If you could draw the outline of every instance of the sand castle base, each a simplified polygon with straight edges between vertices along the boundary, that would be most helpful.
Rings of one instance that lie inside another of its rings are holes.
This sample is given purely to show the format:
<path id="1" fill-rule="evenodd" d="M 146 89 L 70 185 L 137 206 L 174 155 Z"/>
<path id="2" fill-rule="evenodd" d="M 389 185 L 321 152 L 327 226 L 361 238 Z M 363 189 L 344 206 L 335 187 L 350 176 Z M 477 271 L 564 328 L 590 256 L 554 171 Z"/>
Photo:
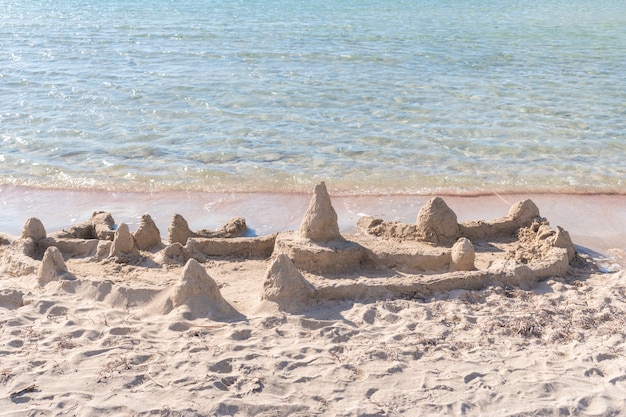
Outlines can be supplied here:
<path id="1" fill-rule="evenodd" d="M 44 251 L 50 250 L 56 254 L 58 266 L 43 274 L 38 283 L 40 287 L 65 276 L 75 276 L 62 265 L 63 259 L 90 258 L 90 262 L 101 262 L 104 268 L 113 262 L 147 268 L 182 265 L 191 261 L 206 262 L 216 260 L 263 260 L 273 257 L 269 270 L 274 270 L 274 279 L 266 287 L 279 294 L 288 294 L 299 290 L 291 284 L 294 280 L 281 276 L 284 268 L 274 265 L 279 257 L 285 265 L 287 257 L 295 270 L 302 272 L 301 284 L 312 291 L 305 299 L 316 302 L 327 300 L 419 296 L 456 289 L 477 289 L 494 283 L 522 287 L 528 287 L 545 278 L 565 275 L 577 253 L 567 232 L 558 227 L 553 229 L 532 201 L 526 200 L 513 205 L 506 216 L 490 221 L 457 223 L 456 215 L 441 198 L 432 198 L 420 211 L 415 225 L 366 217 L 359 220 L 360 234 L 346 238 L 339 234 L 337 219 L 325 186 L 322 182 L 316 189 L 300 230 L 261 237 L 240 237 L 246 231 L 245 220 L 237 218 L 215 233 L 207 231 L 191 232 L 183 216 L 175 215 L 170 228 L 169 245 L 165 247 L 154 235 L 158 231 L 152 226 L 148 243 L 138 231 L 133 235 L 123 223 L 113 230 L 113 218 L 109 213 L 97 212 L 82 226 L 48 236 L 42 223 L 34 217 L 27 220 L 20 238 L 5 245 L 0 254 L 0 268 L 14 276 L 33 274 L 40 268 Z M 296 311 L 307 306 L 291 303 L 288 309 Z M 144 215 L 142 222 L 150 230 L 150 217 Z M 138 251 L 137 240 L 150 249 Z M 273 294 L 264 294 L 269 301 Z"/>
<path id="2" fill-rule="evenodd" d="M 358 271 L 365 266 L 374 266 L 373 261 L 364 247 L 357 243 L 342 239 L 325 242 L 318 242 L 303 238 L 295 233 L 284 233 L 277 236 L 274 248 L 274 254 L 284 253 L 291 259 L 296 268 L 308 272 L 322 274 L 333 274 Z"/>

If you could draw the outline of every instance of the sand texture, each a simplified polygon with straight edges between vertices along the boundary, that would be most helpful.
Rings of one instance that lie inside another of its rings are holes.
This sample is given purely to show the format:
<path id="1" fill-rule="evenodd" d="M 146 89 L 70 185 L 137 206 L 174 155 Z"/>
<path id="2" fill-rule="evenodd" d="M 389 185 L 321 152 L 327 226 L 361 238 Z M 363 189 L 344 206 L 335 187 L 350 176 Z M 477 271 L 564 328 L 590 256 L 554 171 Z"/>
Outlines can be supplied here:
<path id="1" fill-rule="evenodd" d="M 166 237 L 148 214 L 135 228 L 114 220 L 114 213 L 100 212 L 51 233 L 38 218 L 27 218 L 19 236 L 0 235 L 0 415 L 160 416 L 325 416 L 528 415 L 613 416 L 626 409 L 626 274 L 622 271 L 602 272 L 591 258 L 579 250 L 566 230 L 550 223 L 531 199 L 521 200 L 493 219 L 460 221 L 443 198 L 432 198 L 416 211 L 413 223 L 362 215 L 351 233 L 342 232 L 324 182 L 316 187 L 298 229 L 256 236 L 238 216 L 215 230 L 195 230 L 183 216 L 173 213 Z"/>

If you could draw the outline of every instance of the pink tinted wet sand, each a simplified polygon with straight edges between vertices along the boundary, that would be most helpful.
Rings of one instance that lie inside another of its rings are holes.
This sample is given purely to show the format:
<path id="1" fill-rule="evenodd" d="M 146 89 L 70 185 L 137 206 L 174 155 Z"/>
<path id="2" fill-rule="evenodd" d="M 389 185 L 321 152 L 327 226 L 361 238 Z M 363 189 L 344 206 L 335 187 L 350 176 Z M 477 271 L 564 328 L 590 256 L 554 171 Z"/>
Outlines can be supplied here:
<path id="1" fill-rule="evenodd" d="M 48 233 L 90 218 L 93 211 L 110 211 L 117 223 L 127 223 L 132 231 L 136 229 L 142 214 L 149 213 L 159 228 L 163 239 L 167 239 L 167 229 L 172 217 L 176 213 L 183 215 L 193 230 L 218 228 L 233 217 L 244 217 L 250 229 L 258 236 L 288 230 L 297 230 L 309 203 L 310 195 L 287 193 L 206 193 L 196 192 L 140 193 L 36 189 L 21 187 L 0 186 L 0 233 L 18 235 L 25 220 L 30 217 L 38 217 L 44 224 Z M 529 197 L 536 203 L 542 216 L 547 218 L 553 226 L 560 226 L 569 232 L 575 244 L 605 254 L 626 253 L 626 195 L 520 194 L 478 196 L 442 196 L 448 205 L 456 212 L 459 221 L 488 220 L 506 215 L 511 204 Z M 389 220 L 397 220 L 409 223 L 414 222 L 421 206 L 433 196 L 425 195 L 335 196 L 331 194 L 332 202 L 338 214 L 340 230 L 345 233 L 352 233 L 360 216 L 369 215 Z"/>

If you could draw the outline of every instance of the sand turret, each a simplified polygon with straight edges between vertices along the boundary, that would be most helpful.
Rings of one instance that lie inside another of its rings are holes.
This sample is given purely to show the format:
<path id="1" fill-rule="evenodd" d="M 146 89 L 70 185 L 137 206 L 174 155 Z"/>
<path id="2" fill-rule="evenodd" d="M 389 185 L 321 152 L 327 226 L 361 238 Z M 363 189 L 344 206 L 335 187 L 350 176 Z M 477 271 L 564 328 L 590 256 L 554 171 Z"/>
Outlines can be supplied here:
<path id="1" fill-rule="evenodd" d="M 160 232 L 150 215 L 145 214 L 141 216 L 141 221 L 137 230 L 133 235 L 137 249 L 142 250 L 147 250 L 161 245 L 162 244 Z"/>
<path id="2" fill-rule="evenodd" d="M 0 252 L 0 272 L 4 270 L 13 276 L 19 276 L 31 274 L 36 272 L 38 268 L 38 262 L 35 258 L 40 258 L 41 254 L 39 248 L 39 244 L 46 239 L 46 232 L 42 222 L 38 219 L 33 217 L 26 220 L 23 226 L 20 238 L 11 242 L 8 246 L 4 253 Z"/>
<path id="3" fill-rule="evenodd" d="M 68 272 L 65 262 L 61 253 L 57 247 L 51 246 L 46 249 L 39 271 L 38 278 L 39 285 L 43 286 L 52 281 L 67 279 L 74 279 L 73 275 Z"/>
<path id="4" fill-rule="evenodd" d="M 139 256 L 139 252 L 137 251 L 133 237 L 129 230 L 128 225 L 121 223 L 115 232 L 113 243 L 110 252 L 109 257 L 116 257 L 121 260 L 126 260 L 130 257 L 134 257 Z"/>
<path id="5" fill-rule="evenodd" d="M 172 220 L 168 229 L 168 242 L 172 244 L 177 242 L 184 246 L 187 243 L 187 239 L 194 236 L 194 234 L 189 227 L 188 223 L 181 214 L 175 214 Z"/>
<path id="6" fill-rule="evenodd" d="M 534 202 L 529 199 L 527 199 L 516 203 L 512 205 L 508 213 L 508 217 L 515 221 L 516 225 L 519 227 L 527 226 L 535 219 L 540 217 L 540 213 L 538 208 Z"/>
<path id="7" fill-rule="evenodd" d="M 301 272 L 296 268 L 290 258 L 285 254 L 280 253 L 276 256 L 266 273 L 263 288 L 264 291 L 262 299 L 277 303 L 280 309 L 284 311 L 291 312 L 297 311 L 311 303 L 315 289 L 313 285 L 305 279 Z"/>
<path id="8" fill-rule="evenodd" d="M 47 238 L 46 231 L 42 222 L 38 218 L 32 217 L 27 219 L 22 229 L 20 237 L 23 239 L 30 238 L 36 241 Z"/>
<path id="9" fill-rule="evenodd" d="M 300 237 L 316 241 L 324 242 L 341 239 L 336 213 L 332 205 L 325 183 L 322 182 L 315 187 L 313 196 L 308 209 L 300 226 Z"/>
<path id="10" fill-rule="evenodd" d="M 325 183 L 322 182 L 316 186 L 308 209 L 302 222 L 298 233 L 288 233 L 277 237 L 274 249 L 274 254 L 285 253 L 297 268 L 313 273 L 336 272 L 358 269 L 368 261 L 368 255 L 362 246 L 343 238 L 339 232 L 337 214 L 332 206 L 330 198 Z"/>
<path id="11" fill-rule="evenodd" d="M 469 239 L 463 237 L 458 239 L 451 249 L 450 271 L 470 271 L 475 269 L 475 250 L 473 244 Z"/>
<path id="12" fill-rule="evenodd" d="M 172 307 L 177 308 L 183 306 L 187 306 L 189 310 L 186 314 L 191 320 L 200 317 L 205 317 L 216 320 L 231 320 L 241 318 L 241 314 L 236 311 L 229 303 L 224 300 L 214 279 L 209 275 L 204 267 L 194 259 L 189 259 L 182 270 L 179 280 L 174 287 L 169 298 Z"/>
<path id="13" fill-rule="evenodd" d="M 418 236 L 425 241 L 437 244 L 444 244 L 454 242 L 459 236 L 459 227 L 456 214 L 450 209 L 443 199 L 439 197 L 435 197 L 427 202 L 419 211 L 416 222 Z"/>

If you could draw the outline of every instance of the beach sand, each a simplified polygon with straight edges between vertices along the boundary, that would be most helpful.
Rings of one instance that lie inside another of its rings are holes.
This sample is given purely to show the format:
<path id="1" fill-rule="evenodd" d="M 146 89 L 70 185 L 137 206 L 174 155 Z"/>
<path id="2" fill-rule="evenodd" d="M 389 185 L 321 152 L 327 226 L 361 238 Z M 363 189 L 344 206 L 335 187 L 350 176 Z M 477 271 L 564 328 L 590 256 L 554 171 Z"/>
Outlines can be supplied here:
<path id="1" fill-rule="evenodd" d="M 8 257 L 27 217 L 38 217 L 49 233 L 88 219 L 95 210 L 110 211 L 118 224 L 127 223 L 131 232 L 136 231 L 143 213 L 151 214 L 165 242 L 173 213 L 182 213 L 193 230 L 218 228 L 236 216 L 245 217 L 251 235 L 262 236 L 278 232 L 298 231 L 312 195 L 268 194 L 124 194 L 3 188 L 0 194 L 3 209 L 0 230 L 6 234 L 0 255 L 4 269 L 0 275 L 0 415 L 57 415 L 270 416 L 575 415 L 591 416 L 618 415 L 626 408 L 626 274 L 622 271 L 626 241 L 626 200 L 625 196 L 517 195 L 443 198 L 461 221 L 504 217 L 512 204 L 530 197 L 550 224 L 567 229 L 580 255 L 592 254 L 600 268 L 587 255 L 572 262 L 566 273 L 514 286 L 495 280 L 477 288 L 442 289 L 434 284 L 428 290 L 368 291 L 388 278 L 405 290 L 415 278 L 436 279 L 437 274 L 410 274 L 394 270 L 394 276 L 385 277 L 383 272 L 282 274 L 301 295 L 312 282 L 318 292 L 315 298 L 269 299 L 268 281 L 278 256 L 207 256 L 199 262 L 158 262 L 161 249 L 143 253 L 143 262 L 121 261 L 117 257 L 65 256 L 67 275 L 44 279 L 38 269 L 22 274 L 10 274 Z M 373 239 L 355 226 L 363 214 L 412 224 L 430 196 L 332 196 L 341 233 L 349 239 Z M 345 282 L 358 282 L 354 296 L 332 296 L 332 288 L 351 288 Z M 404 243 L 389 241 L 392 248 Z"/>
<path id="2" fill-rule="evenodd" d="M 250 228 L 260 235 L 298 229 L 311 195 L 288 193 L 204 193 L 200 192 L 134 193 L 123 193 L 96 191 L 38 189 L 22 187 L 0 186 L 0 206 L 3 210 L 0 219 L 0 233 L 18 235 L 24 222 L 29 217 L 40 218 L 48 230 L 58 230 L 90 217 L 93 211 L 99 210 L 111 212 L 117 221 L 127 223 L 131 229 L 137 225 L 142 214 L 149 213 L 164 234 L 174 213 L 182 214 L 195 228 L 217 228 L 235 216 L 245 217 Z M 444 196 L 447 203 L 457 214 L 460 221 L 496 218 L 506 213 L 512 203 L 525 199 L 531 199 L 541 208 L 541 214 L 555 224 L 568 230 L 576 244 L 601 253 L 616 249 L 626 251 L 626 195 L 548 194 L 494 194 L 475 196 Z M 354 233 L 357 220 L 364 214 L 408 222 L 414 221 L 418 210 L 432 196 L 426 195 L 375 195 L 333 196 L 333 203 L 342 232 Z"/>

